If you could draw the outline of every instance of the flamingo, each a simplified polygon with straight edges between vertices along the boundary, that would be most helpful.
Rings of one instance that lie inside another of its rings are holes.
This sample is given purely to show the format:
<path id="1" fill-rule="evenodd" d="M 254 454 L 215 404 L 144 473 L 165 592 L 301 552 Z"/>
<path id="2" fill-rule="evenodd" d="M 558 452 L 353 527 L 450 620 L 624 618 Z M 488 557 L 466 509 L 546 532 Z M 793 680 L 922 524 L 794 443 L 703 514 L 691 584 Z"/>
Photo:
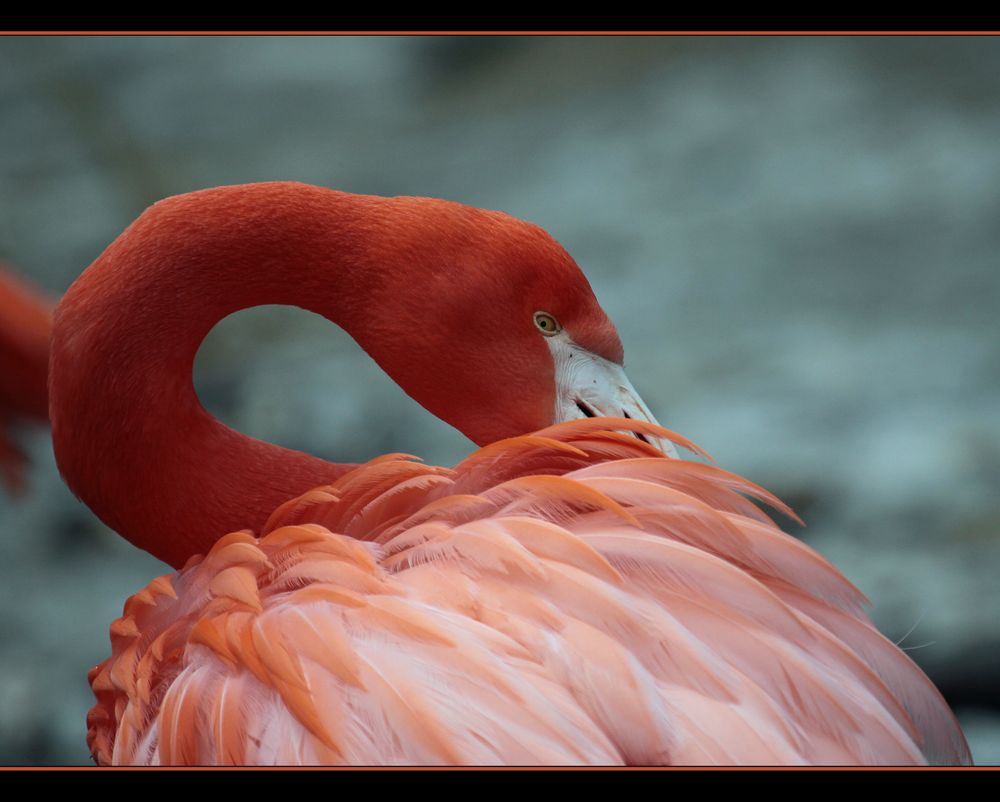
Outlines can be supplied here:
<path id="1" fill-rule="evenodd" d="M 693 443 L 659 426 L 624 374 L 621 340 L 571 256 L 541 228 L 502 214 L 429 198 L 360 196 L 302 184 L 282 182 L 208 189 L 163 200 L 144 212 L 72 285 L 56 310 L 51 359 L 51 413 L 56 460 L 66 481 L 99 517 L 128 540 L 178 568 L 132 596 L 111 628 L 112 655 L 88 675 L 97 701 L 88 716 L 88 743 L 99 764 L 814 764 L 970 762 L 968 747 L 952 712 L 926 675 L 868 621 L 862 594 L 814 550 L 781 531 L 752 499 L 794 516 L 773 494 L 719 467 L 676 458 L 675 446 L 698 452 Z M 239 309 L 278 302 L 318 312 L 347 331 L 410 396 L 481 446 L 453 469 L 425 465 L 406 454 L 386 454 L 361 465 L 335 464 L 246 437 L 212 418 L 199 404 L 190 376 L 197 347 L 216 322 Z"/>
<path id="2" fill-rule="evenodd" d="M 21 421 L 48 422 L 47 374 L 52 305 L 44 296 L 29 286 L 0 264 L 0 380 L 0 477 L 11 492 L 19 492 L 24 486 L 25 457 L 8 430 Z"/>

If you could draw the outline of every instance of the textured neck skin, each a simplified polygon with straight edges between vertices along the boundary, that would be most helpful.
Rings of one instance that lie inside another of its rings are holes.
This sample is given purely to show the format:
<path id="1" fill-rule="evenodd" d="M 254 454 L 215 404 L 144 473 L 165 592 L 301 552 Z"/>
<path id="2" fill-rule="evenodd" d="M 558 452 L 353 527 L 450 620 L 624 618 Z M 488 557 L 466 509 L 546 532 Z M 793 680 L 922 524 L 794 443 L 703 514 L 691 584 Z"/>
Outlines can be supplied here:
<path id="1" fill-rule="evenodd" d="M 167 199 L 146 210 L 73 284 L 56 310 L 50 373 L 50 412 L 57 463 L 69 486 L 106 523 L 136 545 L 177 567 L 230 531 L 261 527 L 277 505 L 314 486 L 328 483 L 351 468 L 246 437 L 219 423 L 202 408 L 192 384 L 193 360 L 202 341 L 217 322 L 240 309 L 266 304 L 290 304 L 321 314 L 346 330 L 413 398 L 481 444 L 550 424 L 552 396 L 551 358 L 530 323 L 532 309 L 545 308 L 563 316 L 576 341 L 620 362 L 621 345 L 574 261 L 541 229 L 503 215 L 430 199 L 357 196 L 299 184 L 277 183 L 218 188 Z"/>

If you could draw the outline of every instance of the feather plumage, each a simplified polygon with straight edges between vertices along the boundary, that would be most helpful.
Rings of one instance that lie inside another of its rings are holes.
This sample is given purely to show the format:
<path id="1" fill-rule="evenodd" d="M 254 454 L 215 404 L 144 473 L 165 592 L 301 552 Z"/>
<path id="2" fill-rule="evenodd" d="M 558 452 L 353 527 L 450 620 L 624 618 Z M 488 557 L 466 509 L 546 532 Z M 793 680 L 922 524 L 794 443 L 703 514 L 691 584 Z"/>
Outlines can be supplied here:
<path id="1" fill-rule="evenodd" d="M 740 493 L 773 500 L 765 491 L 718 469 L 651 455 L 644 442 L 619 438 L 614 429 L 664 434 L 637 422 L 596 418 L 562 425 L 479 451 L 452 470 L 428 467 L 397 454 L 373 462 L 285 504 L 273 515 L 260 539 L 241 531 L 221 539 L 207 556 L 134 596 L 112 629 L 113 655 L 90 675 L 98 701 L 89 717 L 88 740 L 98 762 L 209 763 L 548 763 L 898 763 L 969 760 L 967 749 L 947 704 L 907 656 L 874 629 L 861 608 L 863 596 L 818 554 L 781 531 Z"/>

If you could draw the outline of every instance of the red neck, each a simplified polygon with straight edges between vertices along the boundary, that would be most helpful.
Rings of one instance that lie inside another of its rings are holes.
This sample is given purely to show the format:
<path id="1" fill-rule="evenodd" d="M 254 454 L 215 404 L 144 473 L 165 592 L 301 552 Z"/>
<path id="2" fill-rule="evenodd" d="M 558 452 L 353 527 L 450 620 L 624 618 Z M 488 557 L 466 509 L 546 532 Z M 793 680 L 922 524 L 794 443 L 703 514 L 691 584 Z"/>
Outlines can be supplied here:
<path id="1" fill-rule="evenodd" d="M 102 520 L 133 543 L 176 567 L 229 531 L 260 527 L 279 504 L 311 487 L 331 481 L 351 468 L 249 438 L 223 425 L 203 410 L 192 384 L 193 360 L 203 339 L 218 321 L 238 310 L 267 303 L 298 305 L 326 316 L 352 333 L 386 276 L 371 269 L 365 243 L 386 199 L 359 197 L 296 184 L 273 184 L 210 190 L 163 201 L 142 215 L 72 286 L 57 309 L 52 351 L 51 412 L 56 457 L 68 484 Z"/>
<path id="2" fill-rule="evenodd" d="M 201 407 L 192 384 L 193 361 L 201 342 L 218 321 L 241 309 L 264 304 L 293 304 L 323 315 L 347 331 L 410 397 L 481 445 L 552 424 L 555 392 L 552 357 L 533 321 L 539 308 L 555 315 L 577 343 L 614 358 L 621 344 L 582 274 L 568 254 L 542 229 L 499 213 L 433 199 L 356 196 L 301 184 L 272 183 L 212 189 L 167 199 L 148 209 L 84 272 L 66 294 L 55 312 L 50 369 L 50 411 L 57 462 L 68 484 L 100 518 L 133 543 L 177 567 L 231 530 L 260 528 L 273 510 L 287 499 L 341 475 L 349 468 L 248 438 L 220 424 Z"/>

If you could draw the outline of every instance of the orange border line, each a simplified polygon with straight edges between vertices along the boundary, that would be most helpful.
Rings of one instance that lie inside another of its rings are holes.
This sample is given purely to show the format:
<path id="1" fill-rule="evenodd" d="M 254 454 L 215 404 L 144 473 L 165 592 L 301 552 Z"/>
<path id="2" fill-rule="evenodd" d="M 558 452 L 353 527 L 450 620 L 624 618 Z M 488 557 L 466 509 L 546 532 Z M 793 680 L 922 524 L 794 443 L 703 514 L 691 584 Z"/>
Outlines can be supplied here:
<path id="1" fill-rule="evenodd" d="M 7 771 L 31 771 L 42 770 L 65 771 L 193 771 L 247 770 L 254 771 L 287 770 L 320 771 L 330 770 L 339 771 L 441 771 L 631 771 L 656 772 L 703 772 L 707 770 L 727 772 L 766 771 L 823 772 L 832 771 L 885 772 L 1000 772 L 1000 766 L 987 765 L 983 766 L 380 766 L 376 765 L 354 766 L 143 766 L 68 766 L 64 765 L 44 766 L 0 766 L 0 773 Z"/>
<path id="2" fill-rule="evenodd" d="M 610 35 L 633 36 L 814 36 L 995 36 L 1000 35 L 1000 30 L 797 30 L 786 31 L 764 30 L 661 30 L 645 31 L 623 30 L 594 31 L 566 30 L 537 31 L 527 30 L 343 30 L 319 30 L 313 31 L 291 30 L 224 30 L 214 31 L 166 30 L 160 31 L 138 30 L 111 31 L 103 30 L 12 30 L 0 31 L 0 35 L 108 35 L 123 36 L 184 35 L 201 36 L 224 35 L 293 35 L 297 36 L 314 35 L 379 35 L 392 36 L 415 35 L 453 35 L 476 36 L 504 35 L 543 36 L 605 36 Z"/>

